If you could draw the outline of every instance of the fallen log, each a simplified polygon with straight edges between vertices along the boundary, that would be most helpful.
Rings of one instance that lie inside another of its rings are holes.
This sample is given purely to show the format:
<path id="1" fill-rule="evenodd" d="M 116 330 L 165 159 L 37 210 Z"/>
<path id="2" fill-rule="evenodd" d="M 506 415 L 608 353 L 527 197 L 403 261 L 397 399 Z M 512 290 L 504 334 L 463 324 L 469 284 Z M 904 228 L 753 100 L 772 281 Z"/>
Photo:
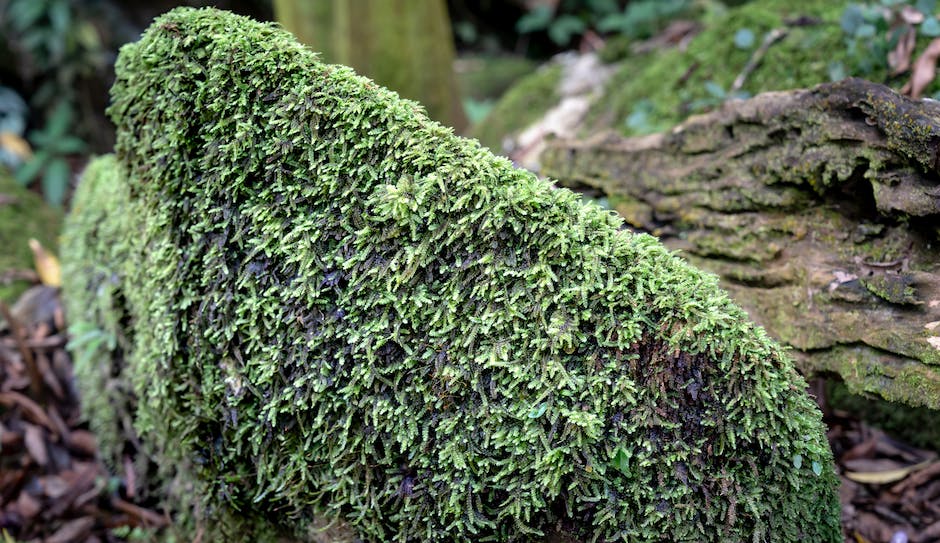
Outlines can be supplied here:
<path id="1" fill-rule="evenodd" d="M 63 287 L 73 328 L 86 331 L 76 349 L 76 373 L 105 458 L 115 465 L 130 451 L 156 460 L 158 479 L 182 541 L 210 533 L 213 540 L 244 541 L 826 541 L 841 540 L 836 480 L 820 414 L 787 355 L 717 288 L 716 280 L 673 255 L 651 237 L 628 232 L 616 215 L 555 187 L 428 119 L 420 108 L 343 67 L 326 65 L 281 29 L 215 10 L 177 9 L 157 19 L 140 41 L 120 50 L 110 112 L 118 130 L 115 153 L 92 162 L 78 188 L 62 242 Z M 343 528 L 337 536 L 320 531 L 328 522 Z"/>
<path id="2" fill-rule="evenodd" d="M 669 248 L 680 249 L 691 263 L 717 273 L 731 296 L 776 338 L 794 348 L 793 354 L 806 374 L 836 372 L 853 391 L 877 394 L 889 400 L 940 408 L 940 135 L 940 104 L 931 100 L 916 101 L 901 96 L 886 87 L 854 78 L 805 90 L 765 93 L 748 100 L 729 101 L 713 113 L 692 118 L 669 132 L 631 139 L 605 133 L 587 140 L 554 140 L 542 154 L 543 173 L 566 185 L 595 187 L 603 193 L 634 228 L 658 235 Z"/>

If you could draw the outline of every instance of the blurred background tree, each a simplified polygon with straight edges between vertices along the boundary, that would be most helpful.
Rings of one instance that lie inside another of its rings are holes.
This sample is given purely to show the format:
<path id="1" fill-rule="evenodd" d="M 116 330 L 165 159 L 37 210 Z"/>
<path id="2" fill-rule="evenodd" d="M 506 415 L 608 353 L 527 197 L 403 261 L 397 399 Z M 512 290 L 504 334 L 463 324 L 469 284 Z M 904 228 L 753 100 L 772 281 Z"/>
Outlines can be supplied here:
<path id="1" fill-rule="evenodd" d="M 466 128 L 467 122 L 460 99 L 453 69 L 455 53 L 450 21 L 444 0 L 273 0 L 274 12 L 277 20 L 301 41 L 321 53 L 326 62 L 343 64 L 410 99 L 417 100 L 426 107 L 431 117 L 460 131 Z"/>

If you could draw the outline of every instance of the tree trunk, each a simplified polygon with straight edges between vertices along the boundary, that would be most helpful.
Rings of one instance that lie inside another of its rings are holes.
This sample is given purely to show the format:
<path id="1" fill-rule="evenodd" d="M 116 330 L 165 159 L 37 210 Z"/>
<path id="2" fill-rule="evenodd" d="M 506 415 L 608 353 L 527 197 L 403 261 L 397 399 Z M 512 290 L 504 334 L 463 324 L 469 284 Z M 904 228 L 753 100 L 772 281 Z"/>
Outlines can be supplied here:
<path id="1" fill-rule="evenodd" d="M 763 94 L 746 101 L 733 101 L 711 114 L 693 118 L 668 133 L 628 139 L 606 134 L 586 141 L 555 140 L 542 155 L 543 173 L 568 185 L 586 185 L 601 190 L 635 228 L 656 234 L 694 264 L 717 273 L 734 298 L 774 336 L 795 348 L 794 354 L 807 373 L 837 372 L 853 391 L 874 393 L 891 400 L 940 409 L 940 154 L 940 105 L 933 101 L 911 101 L 880 85 L 852 79 L 811 89 Z"/>
<path id="2" fill-rule="evenodd" d="M 455 52 L 445 0 L 274 0 L 276 19 L 299 40 L 322 54 L 324 61 L 347 65 L 380 84 L 400 93 L 403 97 L 419 101 L 427 108 L 430 117 L 461 131 L 467 124 L 458 92 L 453 67 Z"/>

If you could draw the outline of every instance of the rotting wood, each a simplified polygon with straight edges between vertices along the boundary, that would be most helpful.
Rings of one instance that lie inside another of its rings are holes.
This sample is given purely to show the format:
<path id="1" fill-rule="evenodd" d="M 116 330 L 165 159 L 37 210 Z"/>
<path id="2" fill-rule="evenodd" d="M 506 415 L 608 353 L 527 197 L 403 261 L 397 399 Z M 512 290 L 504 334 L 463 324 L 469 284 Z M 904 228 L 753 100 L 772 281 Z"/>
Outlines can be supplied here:
<path id="1" fill-rule="evenodd" d="M 940 102 L 908 100 L 886 87 L 854 78 L 805 90 L 766 93 L 744 101 L 731 101 L 713 113 L 692 118 L 667 133 L 635 138 L 604 134 L 582 141 L 554 140 L 541 155 L 542 173 L 571 186 L 589 186 L 602 191 L 635 228 L 654 233 L 696 265 L 717 273 L 736 301 L 776 337 L 794 348 L 793 354 L 807 373 L 838 373 L 853 391 L 877 394 L 894 401 L 940 408 L 940 117 Z"/>

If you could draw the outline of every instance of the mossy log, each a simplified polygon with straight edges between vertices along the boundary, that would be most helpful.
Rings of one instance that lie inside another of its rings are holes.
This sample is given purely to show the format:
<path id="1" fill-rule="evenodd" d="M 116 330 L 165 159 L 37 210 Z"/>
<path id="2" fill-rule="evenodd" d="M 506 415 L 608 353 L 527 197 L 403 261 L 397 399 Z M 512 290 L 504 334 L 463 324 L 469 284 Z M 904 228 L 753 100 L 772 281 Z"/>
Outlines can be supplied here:
<path id="1" fill-rule="evenodd" d="M 719 274 L 731 296 L 776 338 L 795 348 L 794 354 L 805 372 L 837 372 L 853 391 L 877 394 L 891 400 L 940 409 L 940 146 L 940 103 L 906 99 L 884 86 L 855 78 L 806 90 L 766 93 L 745 101 L 731 101 L 713 113 L 691 119 L 667 133 L 634 138 L 605 135 L 582 141 L 555 140 L 542 155 L 543 173 L 571 185 L 587 185 L 601 190 L 634 228 L 657 234 L 668 247 L 682 249 L 690 262 Z"/>
<path id="2" fill-rule="evenodd" d="M 627 231 L 616 214 L 559 189 L 428 119 L 420 108 L 344 67 L 327 65 L 280 28 L 214 10 L 177 9 L 157 19 L 139 42 L 122 48 L 109 112 L 118 129 L 115 154 L 94 161 L 78 188 L 62 241 L 64 291 L 73 328 L 89 331 L 74 349 L 86 408 L 102 437 L 103 457 L 117 464 L 128 451 L 120 435 L 130 429 L 142 456 L 156 459 L 180 528 L 230 541 L 543 541 L 840 541 L 835 474 L 819 411 L 788 356 L 718 288 L 716 276 L 696 270 L 648 236 Z M 338 534 L 318 532 L 327 522 L 344 527 Z"/>

